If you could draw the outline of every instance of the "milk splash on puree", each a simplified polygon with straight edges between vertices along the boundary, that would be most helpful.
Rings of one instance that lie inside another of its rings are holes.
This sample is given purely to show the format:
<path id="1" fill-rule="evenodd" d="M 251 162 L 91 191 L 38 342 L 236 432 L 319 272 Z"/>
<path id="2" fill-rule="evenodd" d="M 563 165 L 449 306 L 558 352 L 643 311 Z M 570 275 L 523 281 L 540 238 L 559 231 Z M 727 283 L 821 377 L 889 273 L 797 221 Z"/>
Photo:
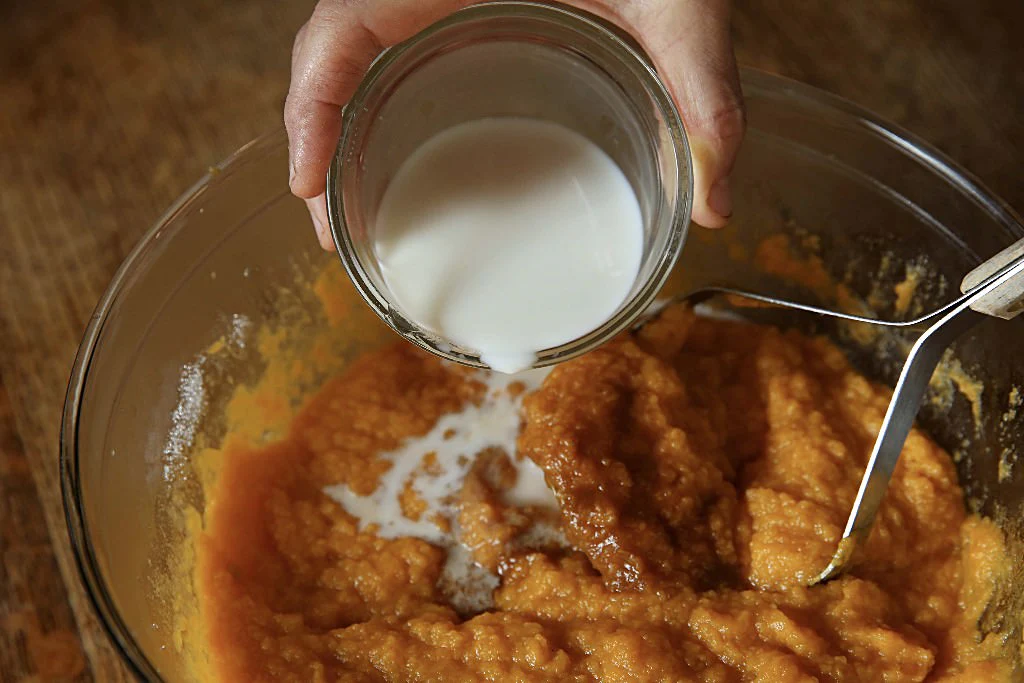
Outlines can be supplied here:
<path id="1" fill-rule="evenodd" d="M 602 149 L 582 135 L 560 125 L 540 120 L 510 117 L 481 119 L 454 126 L 428 140 L 403 163 L 383 196 L 377 219 L 376 251 L 385 280 L 405 315 L 433 332 L 480 354 L 481 360 L 497 372 L 512 373 L 531 367 L 540 351 L 570 342 L 603 325 L 625 301 L 637 277 L 643 249 L 643 225 L 640 204 L 625 174 Z"/>

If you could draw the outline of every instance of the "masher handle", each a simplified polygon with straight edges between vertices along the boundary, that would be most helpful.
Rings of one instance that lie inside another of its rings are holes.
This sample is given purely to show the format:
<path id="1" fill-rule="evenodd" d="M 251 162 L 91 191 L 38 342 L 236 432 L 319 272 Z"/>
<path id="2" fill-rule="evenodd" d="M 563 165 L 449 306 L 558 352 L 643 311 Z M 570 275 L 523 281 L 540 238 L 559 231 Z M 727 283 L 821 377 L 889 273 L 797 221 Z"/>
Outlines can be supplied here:
<path id="1" fill-rule="evenodd" d="M 988 315 L 1008 320 L 1013 318 L 1024 309 L 1024 273 L 1018 273 L 971 304 L 972 310 Z M 974 289 L 1024 255 L 1024 238 L 989 259 L 968 273 L 961 282 L 960 289 L 963 294 Z"/>
<path id="2" fill-rule="evenodd" d="M 895 388 L 850 513 L 843 536 L 829 564 L 812 583 L 820 583 L 839 576 L 855 562 L 857 551 L 867 540 L 905 442 L 935 368 L 947 347 L 959 336 L 988 315 L 1010 320 L 1024 309 L 1024 238 L 989 259 L 966 275 L 961 284 L 963 295 L 943 310 L 942 317 L 936 320 L 916 341 L 908 355 Z"/>

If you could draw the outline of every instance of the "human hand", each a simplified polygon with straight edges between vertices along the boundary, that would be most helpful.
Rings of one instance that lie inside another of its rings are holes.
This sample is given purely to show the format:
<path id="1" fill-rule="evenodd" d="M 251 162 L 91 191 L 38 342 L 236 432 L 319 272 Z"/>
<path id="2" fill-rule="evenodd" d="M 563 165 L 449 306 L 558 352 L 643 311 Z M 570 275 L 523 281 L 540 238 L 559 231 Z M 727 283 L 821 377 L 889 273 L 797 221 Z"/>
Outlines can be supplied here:
<path id="1" fill-rule="evenodd" d="M 607 19 L 631 34 L 649 54 L 676 103 L 688 133 L 695 171 L 692 217 L 700 225 L 711 228 L 723 227 L 732 212 L 729 175 L 745 129 L 742 98 L 730 34 L 729 0 L 574 0 L 568 3 Z M 321 246 L 333 250 L 324 197 L 326 174 L 341 133 L 342 107 L 353 94 L 373 59 L 384 49 L 401 42 L 458 9 L 475 3 L 471 0 L 320 0 L 308 22 L 298 31 L 293 48 L 291 82 L 283 114 L 290 144 L 290 191 L 307 202 Z"/>

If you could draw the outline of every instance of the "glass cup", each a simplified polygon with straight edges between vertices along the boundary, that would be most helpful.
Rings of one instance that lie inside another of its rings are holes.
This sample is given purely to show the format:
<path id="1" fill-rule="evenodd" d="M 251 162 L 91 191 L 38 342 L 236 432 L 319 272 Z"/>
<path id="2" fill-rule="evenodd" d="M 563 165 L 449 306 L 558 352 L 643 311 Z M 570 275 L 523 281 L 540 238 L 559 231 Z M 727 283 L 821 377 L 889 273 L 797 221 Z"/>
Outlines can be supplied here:
<path id="1" fill-rule="evenodd" d="M 597 347 L 628 327 L 651 304 L 679 257 L 689 225 L 692 193 L 691 156 L 681 119 L 665 87 L 643 54 L 615 29 L 585 13 L 565 7 L 531 2 L 494 2 L 463 9 L 386 52 L 375 61 L 344 111 L 343 133 L 327 178 L 327 204 L 330 226 L 341 260 L 362 297 L 391 328 L 413 343 L 446 359 L 476 367 L 486 367 L 475 349 L 462 347 L 404 314 L 384 278 L 375 251 L 375 220 L 384 191 L 404 161 L 429 138 L 460 123 L 490 117 L 524 117 L 556 123 L 578 132 L 603 149 L 620 167 L 638 197 L 643 220 L 643 250 L 638 274 L 624 302 L 602 326 L 566 344 L 538 351 L 534 368 L 563 361 Z"/>

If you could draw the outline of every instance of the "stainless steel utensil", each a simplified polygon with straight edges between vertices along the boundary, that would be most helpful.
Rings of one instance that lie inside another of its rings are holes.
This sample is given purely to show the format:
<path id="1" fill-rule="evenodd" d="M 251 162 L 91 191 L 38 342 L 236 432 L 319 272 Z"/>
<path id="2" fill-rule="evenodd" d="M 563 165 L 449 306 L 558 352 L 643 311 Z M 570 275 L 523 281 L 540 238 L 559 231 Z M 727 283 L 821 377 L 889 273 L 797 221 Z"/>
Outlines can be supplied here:
<path id="1" fill-rule="evenodd" d="M 987 317 L 1012 319 L 1024 309 L 1024 238 L 977 266 L 963 278 L 960 288 L 962 295 L 939 309 L 916 319 L 896 322 L 849 314 L 741 290 L 723 287 L 702 288 L 677 299 L 695 305 L 716 296 L 729 295 L 749 299 L 774 306 L 857 322 L 921 332 L 908 354 L 896 385 L 850 513 L 843 535 L 829 564 L 811 584 L 817 584 L 839 576 L 853 565 L 858 548 L 866 541 L 908 434 L 911 428 L 932 375 L 945 350 L 956 338 Z M 660 307 L 635 325 L 634 330 L 656 317 L 664 307 Z"/>

